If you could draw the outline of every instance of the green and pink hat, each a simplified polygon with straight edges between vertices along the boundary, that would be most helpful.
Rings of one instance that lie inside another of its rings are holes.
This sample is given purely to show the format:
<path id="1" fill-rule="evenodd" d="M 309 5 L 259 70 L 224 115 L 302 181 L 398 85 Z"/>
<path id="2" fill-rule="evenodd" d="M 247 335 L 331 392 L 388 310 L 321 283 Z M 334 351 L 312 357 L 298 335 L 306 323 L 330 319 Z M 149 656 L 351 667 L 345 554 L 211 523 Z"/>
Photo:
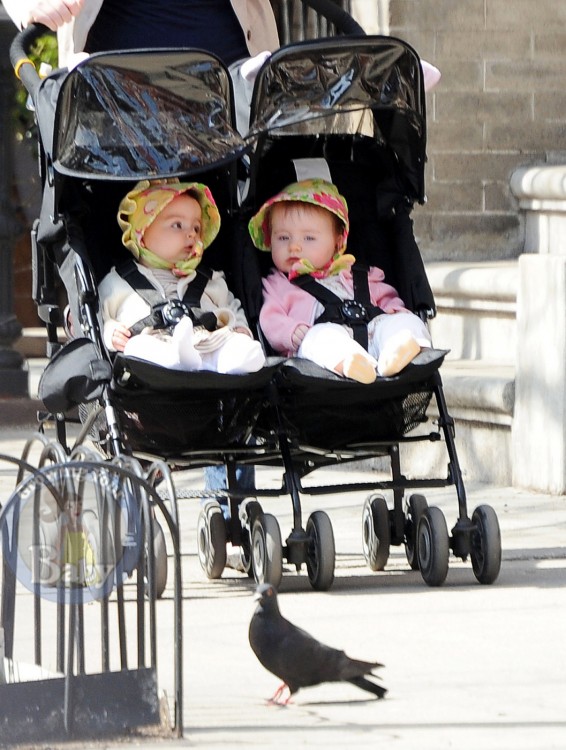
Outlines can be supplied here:
<path id="1" fill-rule="evenodd" d="M 269 252 L 271 248 L 271 236 L 269 215 L 272 205 L 283 202 L 302 202 L 321 207 L 329 211 L 338 217 L 343 226 L 343 242 L 337 252 L 340 256 L 345 252 L 349 228 L 348 207 L 345 199 L 338 191 L 335 185 L 325 180 L 316 178 L 304 180 L 290 184 L 277 194 L 266 201 L 250 221 L 248 227 L 253 242 L 258 249 Z"/>
<path id="2" fill-rule="evenodd" d="M 193 270 L 201 260 L 203 250 L 211 244 L 218 234 L 221 222 L 219 211 L 209 188 L 205 184 L 194 182 L 181 182 L 176 178 L 156 180 L 143 180 L 137 183 L 133 189 L 128 192 L 119 205 L 118 222 L 122 231 L 122 243 L 131 251 L 135 258 L 154 268 L 167 268 L 172 265 L 161 260 L 144 245 L 144 234 L 155 219 L 177 196 L 187 193 L 198 201 L 202 212 L 202 242 L 196 244 L 194 258 L 174 264 L 184 272 Z"/>

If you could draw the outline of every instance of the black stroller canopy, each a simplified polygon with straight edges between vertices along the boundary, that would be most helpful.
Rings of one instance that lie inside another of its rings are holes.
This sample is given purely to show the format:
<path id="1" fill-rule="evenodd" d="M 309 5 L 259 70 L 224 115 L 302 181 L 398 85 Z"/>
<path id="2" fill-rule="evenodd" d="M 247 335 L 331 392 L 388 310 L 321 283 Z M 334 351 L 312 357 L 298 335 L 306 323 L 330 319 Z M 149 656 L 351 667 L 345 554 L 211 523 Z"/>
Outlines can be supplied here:
<path id="1" fill-rule="evenodd" d="M 233 127 L 233 98 L 229 73 L 218 58 L 201 50 L 169 50 L 105 53 L 93 55 L 68 73 L 62 82 L 56 105 L 53 152 L 53 161 L 56 172 L 74 177 L 109 179 L 137 179 L 178 176 L 209 169 L 234 160 L 247 150 L 245 144 Z"/>
<path id="2" fill-rule="evenodd" d="M 415 199 L 422 201 L 424 197 L 424 168 L 426 148 L 426 114 L 422 71 L 417 53 L 406 43 L 393 37 L 366 36 L 362 37 L 341 37 L 301 43 L 283 48 L 272 55 L 261 70 L 256 81 L 252 103 L 252 124 L 249 137 L 259 137 L 263 132 L 276 136 L 357 135 L 369 137 L 393 151 L 403 171 L 412 178 Z"/>

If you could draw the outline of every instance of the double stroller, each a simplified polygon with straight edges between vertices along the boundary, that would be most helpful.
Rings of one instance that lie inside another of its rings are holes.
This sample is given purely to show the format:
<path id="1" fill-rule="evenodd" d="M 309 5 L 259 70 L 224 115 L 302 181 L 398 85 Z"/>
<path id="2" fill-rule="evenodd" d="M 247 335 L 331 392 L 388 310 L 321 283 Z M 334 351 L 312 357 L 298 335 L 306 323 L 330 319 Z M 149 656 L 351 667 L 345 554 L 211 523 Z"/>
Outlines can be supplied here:
<path id="1" fill-rule="evenodd" d="M 317 509 L 303 522 L 302 495 L 370 490 L 362 510 L 362 551 L 371 570 L 383 570 L 392 545 L 404 545 L 409 566 L 419 570 L 427 585 L 441 585 L 447 576 L 450 549 L 457 558 L 470 558 L 478 582 L 491 584 L 499 574 L 502 548 L 496 514 L 483 504 L 469 516 L 451 419 L 446 407 L 439 370 L 446 352 L 433 349 L 421 352 L 402 372 L 367 385 L 349 381 L 304 360 L 282 358 L 268 348 L 259 326 L 262 286 L 270 258 L 254 249 L 246 229 L 250 218 L 267 198 L 297 179 L 297 171 L 326 169 L 351 208 L 349 248 L 359 263 L 380 266 L 409 309 L 426 319 L 435 314 L 435 305 L 412 229 L 411 207 L 423 202 L 426 137 L 425 99 L 420 61 L 412 47 L 393 37 L 355 35 L 291 44 L 275 52 L 261 68 L 254 86 L 249 130 L 244 137 L 236 131 L 233 85 L 229 72 L 215 56 L 196 49 L 98 53 L 69 71 L 56 72 L 40 84 L 25 65 L 20 72 L 36 103 L 44 193 L 41 215 L 33 229 L 34 299 L 47 330 L 50 361 L 42 378 L 41 397 L 56 422 L 60 443 L 67 445 L 66 423 L 78 417 L 82 426 L 79 440 L 93 439 L 102 462 L 126 455 L 145 465 L 158 459 L 170 494 L 175 494 L 174 470 L 226 466 L 228 489 L 203 495 L 197 535 L 200 564 L 210 578 L 219 578 L 226 564 L 226 542 L 241 546 L 250 576 L 279 586 L 285 561 L 300 570 L 305 564 L 311 587 L 324 591 L 332 585 L 335 569 L 334 537 L 328 513 Z M 102 339 L 97 285 L 105 273 L 126 255 L 115 216 L 120 199 L 138 180 L 166 177 L 203 181 L 210 187 L 223 217 L 220 233 L 203 260 L 211 268 L 222 269 L 268 356 L 262 370 L 246 375 L 175 371 L 108 351 Z M 391 480 L 304 488 L 301 480 L 319 468 L 378 458 L 390 464 Z M 443 440 L 449 458 L 446 478 L 407 479 L 401 470 L 400 444 Z M 280 489 L 240 488 L 236 480 L 236 466 L 274 467 L 283 471 Z M 459 515 L 450 533 L 442 511 L 413 489 L 455 486 Z M 262 510 L 261 497 L 291 497 L 293 528 L 283 539 L 277 517 Z M 67 302 L 73 337 L 62 346 L 56 335 Z M 433 396 L 439 412 L 437 428 L 421 432 Z M 217 499 L 227 495 L 231 512 L 227 521 Z M 166 564 L 163 544 L 155 562 L 158 570 Z M 356 312 L 363 318 L 365 306 L 359 301 Z"/>

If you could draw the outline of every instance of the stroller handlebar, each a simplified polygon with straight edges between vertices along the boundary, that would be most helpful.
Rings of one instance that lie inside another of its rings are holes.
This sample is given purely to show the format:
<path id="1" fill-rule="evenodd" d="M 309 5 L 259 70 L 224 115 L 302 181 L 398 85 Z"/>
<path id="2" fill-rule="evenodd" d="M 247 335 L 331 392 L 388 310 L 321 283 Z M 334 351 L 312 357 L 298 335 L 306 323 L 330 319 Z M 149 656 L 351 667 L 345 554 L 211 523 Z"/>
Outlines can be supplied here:
<path id="1" fill-rule="evenodd" d="M 12 42 L 10 48 L 10 61 L 14 69 L 16 75 L 22 82 L 26 89 L 33 99 L 41 81 L 41 79 L 33 63 L 28 56 L 34 41 L 45 33 L 50 33 L 50 30 L 45 25 L 33 23 L 18 33 Z"/>
<path id="2" fill-rule="evenodd" d="M 347 35 L 365 35 L 365 31 L 361 25 L 347 12 L 343 9 L 333 0 L 302 0 L 303 4 L 310 7 L 333 24 L 340 33 Z"/>
<path id="3" fill-rule="evenodd" d="M 10 60 L 16 75 L 22 82 L 26 89 L 33 99 L 41 81 L 40 77 L 33 63 L 29 58 L 29 53 L 33 44 L 37 38 L 50 31 L 47 27 L 41 24 L 32 23 L 17 34 L 10 46 Z M 332 0 L 302 0 L 303 3 L 322 15 L 333 24 L 340 33 L 348 35 L 366 35 L 364 30 L 353 17 L 341 8 Z"/>

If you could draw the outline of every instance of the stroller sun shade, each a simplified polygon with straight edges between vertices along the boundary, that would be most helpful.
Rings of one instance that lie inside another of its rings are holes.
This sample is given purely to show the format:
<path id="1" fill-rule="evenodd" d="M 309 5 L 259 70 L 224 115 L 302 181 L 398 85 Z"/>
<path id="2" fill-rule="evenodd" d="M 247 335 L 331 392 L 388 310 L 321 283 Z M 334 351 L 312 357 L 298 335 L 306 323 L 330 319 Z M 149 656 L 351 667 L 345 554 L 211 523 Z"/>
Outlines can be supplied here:
<path id="1" fill-rule="evenodd" d="M 229 72 L 216 57 L 198 50 L 158 50 L 95 54 L 70 71 L 63 81 L 57 100 L 53 157 L 56 171 L 70 176 L 96 178 L 140 179 L 179 175 L 210 168 L 237 159 L 247 148 L 233 126 L 233 100 Z"/>
<path id="2" fill-rule="evenodd" d="M 280 136 L 328 136 L 337 135 L 366 136 L 393 150 L 397 159 L 408 174 L 414 176 L 415 198 L 422 200 L 424 193 L 424 167 L 426 147 L 426 122 L 423 77 L 418 55 L 408 44 L 393 37 L 365 36 L 361 37 L 340 37 L 296 44 L 275 52 L 262 68 L 256 81 L 252 103 L 252 126 L 248 135 L 257 137 L 264 133 Z"/>

